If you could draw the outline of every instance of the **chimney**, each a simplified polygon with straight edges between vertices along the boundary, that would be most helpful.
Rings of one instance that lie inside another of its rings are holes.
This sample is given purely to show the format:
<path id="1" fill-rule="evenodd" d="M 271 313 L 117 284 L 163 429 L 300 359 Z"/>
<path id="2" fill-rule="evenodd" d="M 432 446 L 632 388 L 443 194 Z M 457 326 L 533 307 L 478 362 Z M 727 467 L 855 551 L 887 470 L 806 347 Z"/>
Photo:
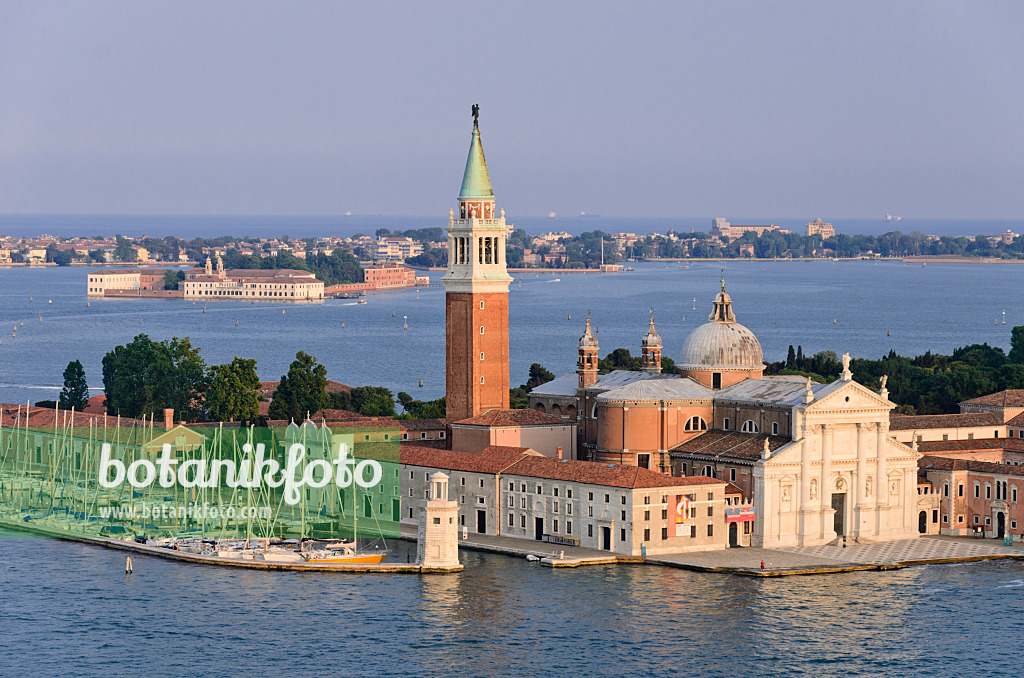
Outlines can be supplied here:
<path id="1" fill-rule="evenodd" d="M 174 410 L 171 408 L 165 408 L 163 412 L 164 412 L 164 426 L 167 430 L 173 428 L 174 414 Z"/>
<path id="2" fill-rule="evenodd" d="M 556 449 L 556 457 L 558 460 L 562 460 L 563 456 L 563 447 L 561 446 L 557 446 Z"/>

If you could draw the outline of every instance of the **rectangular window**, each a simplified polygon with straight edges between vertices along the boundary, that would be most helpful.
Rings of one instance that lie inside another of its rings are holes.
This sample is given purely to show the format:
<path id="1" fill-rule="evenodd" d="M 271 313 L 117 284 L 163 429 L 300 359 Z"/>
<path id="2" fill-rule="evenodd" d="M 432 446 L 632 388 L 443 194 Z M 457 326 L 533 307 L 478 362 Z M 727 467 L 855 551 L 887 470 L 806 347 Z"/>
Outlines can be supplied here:
<path id="1" fill-rule="evenodd" d="M 626 496 L 624 495 L 620 497 L 620 503 L 624 505 L 626 504 Z"/>
<path id="2" fill-rule="evenodd" d="M 724 418 L 723 427 L 724 430 L 728 430 L 730 427 L 730 419 L 728 418 Z"/>
<path id="3" fill-rule="evenodd" d="M 985 498 L 987 499 L 991 499 L 991 486 L 987 485 L 986 484 L 985 493 Z"/>
<path id="4" fill-rule="evenodd" d="M 594 498 L 593 492 L 589 492 L 588 495 L 588 501 L 593 501 L 593 496 Z"/>
<path id="5" fill-rule="evenodd" d="M 526 526 L 526 515 L 522 513 L 521 518 L 521 528 L 525 528 Z"/>
<path id="6" fill-rule="evenodd" d="M 572 515 L 572 505 L 570 502 L 566 502 L 565 506 L 567 515 Z"/>
<path id="7" fill-rule="evenodd" d="M 932 519 L 931 521 L 933 524 L 938 522 L 938 510 L 933 510 L 932 513 Z"/>
<path id="8" fill-rule="evenodd" d="M 553 495 L 554 497 L 558 497 L 559 495 L 559 491 L 558 487 L 554 487 L 553 490 Z"/>
<path id="9" fill-rule="evenodd" d="M 697 529 L 696 525 L 691 525 L 691 529 L 690 536 L 691 538 L 695 538 Z"/>
<path id="10" fill-rule="evenodd" d="M 625 543 L 626 539 L 626 530 L 627 529 L 623 528 L 620 531 L 620 541 Z"/>
<path id="11" fill-rule="evenodd" d="M 1011 489 L 1011 501 L 1014 503 L 1018 502 L 1017 501 L 1017 488 L 1018 487 L 1014 486 Z"/>
<path id="12" fill-rule="evenodd" d="M 626 511 L 624 510 L 622 511 L 621 512 L 621 518 L 624 522 L 626 519 Z"/>
<path id="13" fill-rule="evenodd" d="M 662 529 L 661 527 L 661 539 L 663 540 L 667 540 L 668 536 L 668 529 L 667 527 L 663 527 Z"/>
<path id="14" fill-rule="evenodd" d="M 482 488 L 484 487 L 484 480 L 485 479 L 481 478 L 479 480 L 479 487 Z"/>
<path id="15" fill-rule="evenodd" d="M 482 311 L 484 308 L 484 302 L 482 299 L 479 303 L 479 307 Z"/>
<path id="16" fill-rule="evenodd" d="M 609 494 L 605 494 L 604 497 L 604 501 L 605 503 L 609 503 L 610 501 L 610 496 Z"/>
<path id="17" fill-rule="evenodd" d="M 707 509 L 707 514 L 709 517 L 713 516 L 713 506 L 708 506 Z"/>
<path id="18" fill-rule="evenodd" d="M 778 422 L 773 422 L 772 425 L 772 435 L 778 435 L 779 427 Z"/>
<path id="19" fill-rule="evenodd" d="M 480 326 L 480 334 L 483 335 L 485 333 L 484 328 L 484 326 Z"/>
<path id="20" fill-rule="evenodd" d="M 558 512 L 559 508 L 559 506 L 558 501 L 553 501 L 553 503 L 552 508 L 553 512 Z"/>
<path id="21" fill-rule="evenodd" d="M 958 488 L 958 496 L 963 498 L 964 494 L 964 485 L 959 483 Z"/>
<path id="22" fill-rule="evenodd" d="M 661 513 L 661 518 L 663 519 L 667 519 L 667 509 L 663 509 Z"/>
<path id="23" fill-rule="evenodd" d="M 509 492 L 513 492 L 514 490 L 514 484 L 513 482 L 509 482 L 508 487 Z"/>
<path id="24" fill-rule="evenodd" d="M 556 533 L 559 531 L 558 520 L 554 518 L 552 522 L 553 526 L 553 532 Z"/>
<path id="25" fill-rule="evenodd" d="M 571 489 L 567 489 L 567 498 L 572 499 L 573 497 L 573 490 Z"/>
<path id="26" fill-rule="evenodd" d="M 508 526 L 510 527 L 514 527 L 514 514 L 509 512 L 508 517 Z"/>
<path id="27" fill-rule="evenodd" d="M 648 510 L 649 511 L 644 511 L 644 519 L 645 521 L 649 521 L 650 519 L 650 511 Z"/>
<path id="28" fill-rule="evenodd" d="M 713 525 L 709 524 L 707 527 L 707 536 L 712 538 L 713 534 Z"/>
<path id="29" fill-rule="evenodd" d="M 643 541 L 646 542 L 650 541 L 650 530 L 649 528 L 645 528 L 643 534 Z"/>
<path id="30" fill-rule="evenodd" d="M 509 496 L 508 499 L 508 506 L 510 507 L 514 507 L 515 503 L 514 498 L 513 496 Z"/>
<path id="31" fill-rule="evenodd" d="M 588 506 L 588 517 L 593 517 L 593 508 L 592 506 Z"/>
<path id="32" fill-rule="evenodd" d="M 977 483 L 974 486 L 974 497 L 979 499 L 980 495 L 980 487 Z"/>
<path id="33" fill-rule="evenodd" d="M 588 527 L 588 537 L 593 537 L 593 524 L 588 524 L 587 529 Z"/>
<path id="34" fill-rule="evenodd" d="M 526 509 L 527 507 L 527 499 L 525 496 L 521 498 L 521 508 Z"/>
<path id="35" fill-rule="evenodd" d="M 566 524 L 566 533 L 571 535 L 572 531 L 572 525 L 571 521 L 567 521 Z"/>
<path id="36" fill-rule="evenodd" d="M 968 433 L 968 438 L 969 440 L 973 440 L 974 438 L 974 434 L 972 433 Z"/>
<path id="37" fill-rule="evenodd" d="M 480 360 L 483 361 L 484 361 L 485 357 L 483 356 L 485 356 L 484 352 L 481 352 L 480 355 Z"/>
<path id="38" fill-rule="evenodd" d="M 731 467 L 730 472 L 730 482 L 735 482 L 736 480 L 736 469 Z"/>

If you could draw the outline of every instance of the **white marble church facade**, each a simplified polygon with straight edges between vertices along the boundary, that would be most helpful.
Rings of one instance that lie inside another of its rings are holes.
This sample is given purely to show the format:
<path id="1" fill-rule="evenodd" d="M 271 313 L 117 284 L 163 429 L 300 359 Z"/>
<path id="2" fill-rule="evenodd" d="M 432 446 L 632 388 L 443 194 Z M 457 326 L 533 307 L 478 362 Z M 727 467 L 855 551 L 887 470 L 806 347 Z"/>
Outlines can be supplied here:
<path id="1" fill-rule="evenodd" d="M 894 405 L 882 394 L 875 393 L 851 380 L 847 370 L 840 379 L 830 384 L 807 390 L 800 404 L 793 406 L 793 441 L 767 453 L 753 467 L 754 503 L 758 521 L 751 545 L 772 548 L 783 546 L 807 546 L 829 543 L 841 535 L 873 541 L 912 538 L 919 536 L 915 521 L 917 463 L 918 453 L 888 436 L 889 411 Z"/>

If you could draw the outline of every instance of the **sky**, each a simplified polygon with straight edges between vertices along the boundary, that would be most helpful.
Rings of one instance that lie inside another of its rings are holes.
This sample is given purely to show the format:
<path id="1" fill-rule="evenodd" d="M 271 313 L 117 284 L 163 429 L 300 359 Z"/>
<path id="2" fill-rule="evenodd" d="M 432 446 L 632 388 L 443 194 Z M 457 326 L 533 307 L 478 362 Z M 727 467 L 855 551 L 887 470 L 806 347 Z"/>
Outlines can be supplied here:
<path id="1" fill-rule="evenodd" d="M 146 214 L 445 215 L 457 197 L 471 132 L 471 105 L 479 102 L 482 138 L 499 205 L 511 215 L 598 213 L 605 216 L 786 215 L 1021 218 L 1024 206 L 1024 3 L 920 1 L 798 2 L 385 2 L 61 2 L 0 0 L 0 213 Z"/>

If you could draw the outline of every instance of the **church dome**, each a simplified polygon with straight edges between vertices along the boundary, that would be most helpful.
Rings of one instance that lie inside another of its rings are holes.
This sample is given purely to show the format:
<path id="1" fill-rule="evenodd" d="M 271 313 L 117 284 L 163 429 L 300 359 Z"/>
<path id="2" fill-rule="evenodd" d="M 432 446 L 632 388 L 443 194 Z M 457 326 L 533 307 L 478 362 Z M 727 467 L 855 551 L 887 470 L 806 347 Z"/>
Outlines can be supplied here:
<path id="1" fill-rule="evenodd" d="M 653 347 L 662 347 L 662 340 L 659 334 L 657 333 L 652 315 L 650 319 L 648 332 L 644 336 L 642 339 L 642 347 L 650 348 Z"/>
<path id="2" fill-rule="evenodd" d="M 725 291 L 723 280 L 722 291 L 716 296 L 713 313 L 709 316 L 709 321 L 695 330 L 688 336 L 683 345 L 679 370 L 684 371 L 760 371 L 764 369 L 762 347 L 753 332 L 741 324 L 737 323 L 731 307 L 731 299 Z"/>

